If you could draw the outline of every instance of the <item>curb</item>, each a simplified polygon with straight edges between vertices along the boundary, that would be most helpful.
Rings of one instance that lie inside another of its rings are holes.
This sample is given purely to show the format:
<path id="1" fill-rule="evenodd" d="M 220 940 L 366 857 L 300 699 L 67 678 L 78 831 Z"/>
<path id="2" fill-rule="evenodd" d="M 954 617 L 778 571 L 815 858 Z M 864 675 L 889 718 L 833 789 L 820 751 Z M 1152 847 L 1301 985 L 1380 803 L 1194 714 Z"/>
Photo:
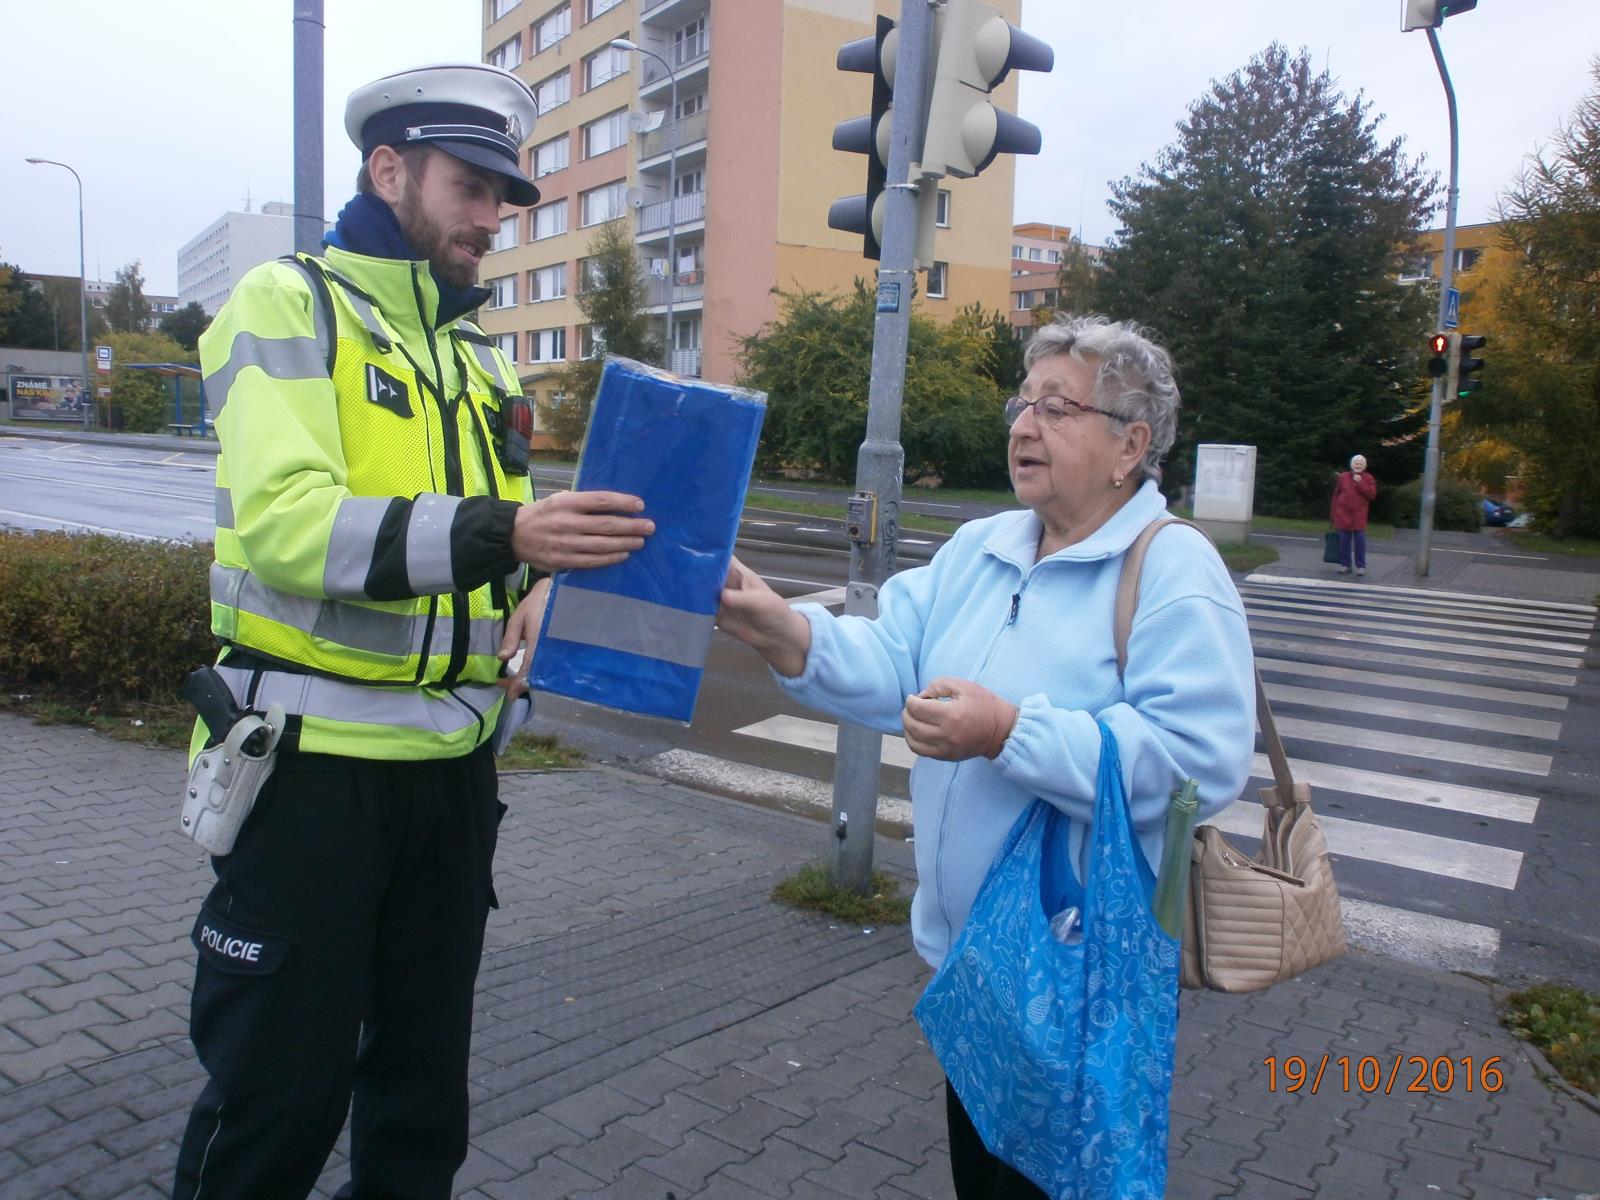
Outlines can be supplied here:
<path id="1" fill-rule="evenodd" d="M 36 428 L 16 423 L 0 424 L 0 438 L 8 436 L 61 443 L 77 443 L 100 444 L 120 447 L 208 455 L 214 457 L 220 453 L 220 444 L 216 439 L 203 437 L 173 437 L 156 434 L 125 434 L 69 429 Z"/>

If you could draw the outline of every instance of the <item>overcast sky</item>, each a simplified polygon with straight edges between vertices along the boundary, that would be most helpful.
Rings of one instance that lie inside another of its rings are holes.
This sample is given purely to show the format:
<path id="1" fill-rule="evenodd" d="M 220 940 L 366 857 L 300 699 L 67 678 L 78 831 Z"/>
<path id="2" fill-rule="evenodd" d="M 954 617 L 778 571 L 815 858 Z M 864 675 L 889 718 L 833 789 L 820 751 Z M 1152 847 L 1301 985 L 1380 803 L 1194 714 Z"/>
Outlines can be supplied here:
<path id="1" fill-rule="evenodd" d="M 142 259 L 149 292 L 176 292 L 176 250 L 227 210 L 292 196 L 292 0 L 0 0 L 0 39 L 8 50 L 0 91 L 0 256 L 40 273 L 77 274 L 76 187 L 58 168 L 26 165 L 25 156 L 61 159 L 84 176 L 88 273 L 105 279 L 130 259 Z M 1190 102 L 1274 40 L 1309 49 L 1349 95 L 1361 90 L 1385 119 L 1380 128 L 1443 173 L 1448 163 L 1447 111 L 1424 33 L 1400 33 L 1401 0 L 1024 0 L 1023 26 L 1055 46 L 1057 61 L 1051 76 L 1024 75 L 1020 111 L 1044 130 L 1045 153 L 1019 165 L 1015 217 L 1081 227 L 1087 241 L 1101 242 L 1115 230 L 1105 205 L 1108 181 L 1134 173 L 1169 143 Z M 1600 3 L 1595 0 L 1480 0 L 1477 10 L 1448 20 L 1440 33 L 1461 106 L 1461 223 L 1489 220 L 1497 194 L 1532 147 L 1547 140 L 1589 86 L 1588 59 L 1600 51 Z M 342 132 L 343 99 L 354 87 L 392 69 L 426 61 L 479 56 L 481 0 L 326 0 L 326 204 L 331 215 L 351 193 L 358 156 Z M 817 65 L 823 79 L 832 75 L 832 61 Z"/>

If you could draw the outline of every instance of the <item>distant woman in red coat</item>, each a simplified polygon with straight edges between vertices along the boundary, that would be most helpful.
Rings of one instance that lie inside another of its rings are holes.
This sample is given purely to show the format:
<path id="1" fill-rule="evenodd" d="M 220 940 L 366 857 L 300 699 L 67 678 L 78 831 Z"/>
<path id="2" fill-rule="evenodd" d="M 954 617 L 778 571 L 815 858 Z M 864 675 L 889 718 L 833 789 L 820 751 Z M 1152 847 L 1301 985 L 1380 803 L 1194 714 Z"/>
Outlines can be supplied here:
<path id="1" fill-rule="evenodd" d="M 1339 474 L 1333 494 L 1330 515 L 1333 526 L 1338 532 L 1340 573 L 1350 574 L 1353 564 L 1356 575 L 1366 574 L 1366 531 L 1369 508 L 1377 493 L 1377 483 L 1368 471 L 1365 457 L 1357 453 L 1350 461 L 1350 469 Z"/>

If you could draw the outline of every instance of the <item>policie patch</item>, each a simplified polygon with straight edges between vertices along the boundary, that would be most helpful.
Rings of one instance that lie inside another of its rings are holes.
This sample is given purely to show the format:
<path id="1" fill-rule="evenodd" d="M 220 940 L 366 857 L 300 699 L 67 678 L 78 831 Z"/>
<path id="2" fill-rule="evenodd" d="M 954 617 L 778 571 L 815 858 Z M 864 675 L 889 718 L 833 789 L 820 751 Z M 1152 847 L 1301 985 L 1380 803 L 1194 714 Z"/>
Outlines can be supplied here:
<path id="1" fill-rule="evenodd" d="M 228 974 L 264 975 L 276 972 L 287 955 L 290 943 L 287 939 L 252 931 L 202 906 L 192 933 L 192 940 L 203 959 L 215 969 Z"/>
<path id="2" fill-rule="evenodd" d="M 365 369 L 368 400 L 403 417 L 413 417 L 407 386 L 400 380 L 384 371 L 375 364 L 369 363 Z"/>

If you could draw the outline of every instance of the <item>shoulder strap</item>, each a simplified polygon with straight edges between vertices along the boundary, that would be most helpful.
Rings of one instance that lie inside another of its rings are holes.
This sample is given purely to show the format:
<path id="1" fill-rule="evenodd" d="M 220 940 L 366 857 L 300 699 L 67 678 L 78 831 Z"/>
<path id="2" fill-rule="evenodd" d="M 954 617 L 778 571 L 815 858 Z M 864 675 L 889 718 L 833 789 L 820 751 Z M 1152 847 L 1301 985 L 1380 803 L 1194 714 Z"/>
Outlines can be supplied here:
<path id="1" fill-rule="evenodd" d="M 1139 535 L 1126 552 L 1118 586 L 1114 612 L 1114 636 L 1119 676 L 1125 671 L 1128 645 L 1133 617 L 1138 605 L 1138 593 L 1143 564 L 1150 543 L 1160 530 L 1169 525 L 1186 525 L 1205 533 L 1198 525 L 1180 518 L 1168 517 L 1150 523 Z M 1278 733 L 1259 669 L 1253 666 L 1256 688 L 1256 715 L 1274 777 L 1276 799 L 1279 806 L 1288 806 L 1293 800 L 1295 783 L 1287 756 Z"/>
<path id="2" fill-rule="evenodd" d="M 332 376 L 337 352 L 336 323 L 332 298 L 328 283 L 322 271 L 311 265 L 308 256 L 289 254 L 281 257 L 279 261 L 300 273 L 306 280 L 316 301 L 314 320 L 316 340 L 330 376 Z"/>

